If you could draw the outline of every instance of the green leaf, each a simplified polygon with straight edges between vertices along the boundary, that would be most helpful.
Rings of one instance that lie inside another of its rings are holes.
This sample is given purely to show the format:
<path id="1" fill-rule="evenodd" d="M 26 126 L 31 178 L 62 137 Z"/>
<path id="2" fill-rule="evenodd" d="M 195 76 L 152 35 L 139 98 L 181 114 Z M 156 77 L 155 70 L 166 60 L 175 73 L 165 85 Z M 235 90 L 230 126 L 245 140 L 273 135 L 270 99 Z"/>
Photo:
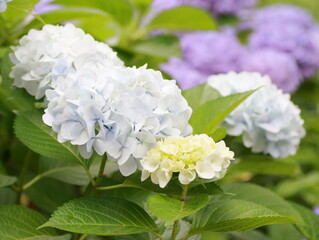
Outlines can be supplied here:
<path id="1" fill-rule="evenodd" d="M 268 226 L 268 231 L 271 238 L 271 240 L 282 240 L 283 238 L 284 235 L 285 237 L 285 239 L 294 240 L 300 240 L 302 239 L 302 235 L 298 231 L 292 224 L 278 224 L 274 225 Z"/>
<path id="2" fill-rule="evenodd" d="M 64 234 L 66 235 L 58 236 L 44 236 L 36 237 L 28 238 L 28 240 L 70 240 L 72 236 L 71 234 Z"/>
<path id="3" fill-rule="evenodd" d="M 53 214 L 49 221 L 40 227 L 54 227 L 59 229 L 77 233 L 99 235 L 122 235 L 153 231 L 157 229 L 155 223 L 143 209 L 137 205 L 131 202 L 111 197 L 107 198 L 97 197 L 85 197 L 76 199 L 69 202 L 58 208 Z"/>
<path id="4" fill-rule="evenodd" d="M 42 118 L 41 112 L 37 111 L 32 111 L 19 114 L 15 120 L 14 127 L 16 136 L 18 137 L 20 141 L 33 151 L 43 156 L 64 161 L 77 162 L 83 163 L 84 159 L 80 156 L 75 146 L 73 146 L 69 143 L 59 143 L 55 135 L 53 135 L 52 129 L 43 123 Z"/>
<path id="5" fill-rule="evenodd" d="M 7 50 L 5 54 L 1 59 L 0 70 L 0 99 L 3 104 L 9 109 L 12 111 L 26 111 L 30 110 L 34 108 L 34 98 L 27 93 L 24 89 L 18 88 L 13 87 L 13 82 L 11 78 L 10 79 L 9 74 L 13 65 L 10 60 L 9 55 L 11 51 Z"/>
<path id="6" fill-rule="evenodd" d="M 159 218 L 167 222 L 172 222 L 179 219 L 186 217 L 195 213 L 201 209 L 207 204 L 209 199 L 207 195 L 200 195 L 193 198 L 187 201 L 183 201 L 171 198 L 163 195 L 158 194 L 150 196 L 147 200 L 148 207 L 153 214 Z"/>
<path id="7" fill-rule="evenodd" d="M 97 9 L 98 9 L 111 16 L 119 23 L 124 26 L 129 23 L 133 16 L 133 9 L 129 1 L 125 0 L 89 0 L 91 1 L 83 0 L 56 0 L 55 3 L 62 4 L 66 6 L 78 7 L 82 7 L 86 9 L 90 8 Z"/>
<path id="8" fill-rule="evenodd" d="M 0 205 L 2 205 L 15 204 L 17 199 L 17 192 L 12 189 L 8 187 L 4 188 L 1 188 L 0 191 Z"/>
<path id="9" fill-rule="evenodd" d="M 232 199 L 227 199 L 229 200 L 213 201 L 205 208 L 196 214 L 194 219 L 192 228 L 190 232 L 192 234 L 200 233 L 209 230 L 219 232 L 241 231 L 254 229 L 262 226 L 271 224 L 280 223 L 292 223 L 297 221 L 289 217 L 281 215 L 261 205 L 251 202 L 242 200 Z"/>
<path id="10" fill-rule="evenodd" d="M 239 162 L 231 167 L 228 172 L 229 175 L 233 175 L 240 174 L 244 172 L 250 172 L 256 174 L 278 175 L 281 176 L 295 176 L 300 173 L 300 170 L 299 165 L 294 162 L 273 161 L 272 159 L 268 158 L 262 158 L 259 156 L 255 156 L 251 158 L 247 158 L 243 157 L 244 159 Z"/>
<path id="11" fill-rule="evenodd" d="M 260 232 L 255 230 L 250 230 L 252 231 L 235 232 L 231 232 L 226 234 L 232 237 L 237 240 L 274 240 L 267 237 L 267 236 Z M 276 226 L 280 224 L 275 224 L 277 225 L 270 225 L 272 226 Z M 287 238 L 287 239 L 292 240 L 292 239 Z M 299 240 L 301 240 L 300 238 Z"/>
<path id="12" fill-rule="evenodd" d="M 209 13 L 204 10 L 187 6 L 182 6 L 162 12 L 155 17 L 148 26 L 149 29 L 156 29 L 179 30 L 216 30 L 216 24 Z"/>
<path id="13" fill-rule="evenodd" d="M 300 192 L 301 190 L 311 186 L 315 186 L 318 185 L 319 179 L 319 173 L 316 171 L 312 172 L 309 172 L 307 175 L 299 177 L 294 179 L 290 179 L 283 181 L 282 181 L 278 184 L 276 188 L 276 192 L 280 195 L 284 197 L 289 197 L 294 195 Z"/>
<path id="14" fill-rule="evenodd" d="M 194 111 L 201 105 L 211 100 L 221 97 L 220 93 L 215 89 L 205 83 L 200 85 L 199 85 L 189 89 L 182 91 L 182 94 L 187 101 L 189 105 L 193 110 Z"/>
<path id="15" fill-rule="evenodd" d="M 227 128 L 223 127 L 220 127 L 216 129 L 210 134 L 209 135 L 215 140 L 213 141 L 217 142 L 223 139 L 227 136 Z"/>
<path id="16" fill-rule="evenodd" d="M 230 194 L 222 195 L 218 195 L 219 199 L 228 199 L 230 198 L 243 200 L 259 204 L 280 214 L 284 216 L 289 216 L 287 217 L 293 218 L 299 221 L 301 220 L 299 214 L 291 207 L 289 203 L 279 196 L 270 190 L 260 186 L 254 184 L 246 183 L 234 183 L 232 184 L 228 184 L 223 186 L 224 192 Z"/>
<path id="17" fill-rule="evenodd" d="M 51 213 L 58 207 L 76 197 L 76 195 L 74 187 L 68 184 L 65 184 L 59 181 L 47 178 L 48 179 L 43 179 L 33 185 L 25 191 L 28 197 L 32 203 L 46 212 Z"/>
<path id="18" fill-rule="evenodd" d="M 155 37 L 144 40 L 141 40 L 136 42 L 132 45 L 131 49 L 136 52 L 152 56 L 161 57 L 166 58 L 174 56 L 180 57 L 181 56 L 181 52 L 179 44 L 179 41 L 177 37 L 170 35 L 160 35 Z"/>
<path id="19" fill-rule="evenodd" d="M 257 90 L 255 90 L 235 94 L 224 97 L 221 97 L 207 102 L 199 106 L 193 113 L 189 122 L 193 128 L 193 134 L 204 133 L 211 133 L 236 107 L 253 93 Z"/>
<path id="20" fill-rule="evenodd" d="M 39 178 L 45 177 L 49 177 L 70 184 L 82 186 L 86 186 L 90 181 L 83 167 L 79 163 L 75 162 L 69 162 L 61 160 L 45 158 L 44 157 L 40 159 L 39 166 L 39 172 L 38 174 Z M 94 161 L 90 168 L 90 172 L 93 177 L 96 177 L 99 171 L 100 161 Z"/>
<path id="21" fill-rule="evenodd" d="M 209 205 L 196 214 L 194 220 L 191 233 L 198 233 L 206 230 L 227 232 L 230 231 L 239 231 L 250 230 L 261 226 L 278 223 L 295 223 L 301 220 L 299 214 L 284 200 L 269 190 L 252 184 L 235 183 L 224 186 L 223 189 L 227 194 L 214 196 Z"/>
<path id="22" fill-rule="evenodd" d="M 0 174 L 0 188 L 2 187 L 9 186 L 13 184 L 17 181 L 17 178 L 13 176 L 9 176 Z"/>
<path id="23" fill-rule="evenodd" d="M 5 206 L 0 206 L 0 235 L 2 240 L 10 240 L 31 239 L 34 237 L 43 237 L 43 238 L 51 236 L 57 236 L 56 232 L 52 228 L 36 229 L 41 225 L 47 220 L 41 215 L 33 210 L 27 208 L 22 206 L 14 205 L 7 205 Z"/>
<path id="24" fill-rule="evenodd" d="M 300 205 L 293 203 L 291 203 L 291 205 L 300 215 L 303 221 L 302 223 L 298 224 L 295 225 L 300 232 L 308 239 L 306 240 L 318 240 L 319 238 L 319 216 L 315 214 L 310 210 Z"/>
<path id="25" fill-rule="evenodd" d="M 207 182 L 204 180 L 195 180 L 194 182 L 190 184 L 189 188 L 188 195 L 195 195 L 202 194 L 215 195 L 222 194 L 223 192 L 223 190 L 214 182 Z M 194 185 L 195 183 L 195 187 Z"/>

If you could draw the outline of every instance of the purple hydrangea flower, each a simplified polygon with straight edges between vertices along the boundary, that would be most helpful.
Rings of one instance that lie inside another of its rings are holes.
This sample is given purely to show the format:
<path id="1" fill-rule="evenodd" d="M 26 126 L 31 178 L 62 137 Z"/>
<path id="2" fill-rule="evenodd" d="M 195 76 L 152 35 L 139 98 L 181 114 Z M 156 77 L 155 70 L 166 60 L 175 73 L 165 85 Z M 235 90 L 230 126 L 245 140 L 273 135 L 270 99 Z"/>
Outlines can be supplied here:
<path id="1" fill-rule="evenodd" d="M 240 15 L 241 12 L 245 9 L 250 8 L 255 6 L 257 2 L 257 0 L 211 0 L 211 10 L 215 16 L 224 15 Z"/>
<path id="2" fill-rule="evenodd" d="M 160 69 L 167 73 L 177 81 L 181 89 L 184 90 L 191 88 L 195 86 L 203 83 L 207 81 L 208 75 L 202 73 L 195 69 L 188 63 L 178 58 L 174 57 L 171 57 L 168 62 L 160 65 Z"/>
<path id="3" fill-rule="evenodd" d="M 296 6 L 287 4 L 274 4 L 276 5 L 271 5 L 255 12 L 254 24 L 256 27 L 274 23 L 291 24 L 304 28 L 310 28 L 314 26 L 315 21 L 309 13 L 305 10 Z"/>
<path id="4" fill-rule="evenodd" d="M 299 67 L 301 72 L 304 77 L 308 77 L 312 75 L 319 66 L 319 56 L 315 50 L 315 48 L 310 37 L 310 33 L 304 29 L 298 26 L 291 24 L 284 24 L 277 22 L 272 23 L 274 24 L 268 24 L 261 26 L 251 35 L 249 40 L 249 44 L 252 50 L 256 50 L 266 48 L 270 48 L 275 50 L 284 52 L 290 54 L 296 61 Z"/>
<path id="5" fill-rule="evenodd" d="M 269 49 L 262 49 L 251 53 L 247 55 L 243 61 L 243 70 L 247 71 L 258 72 L 262 74 L 267 75 L 271 78 L 272 82 L 279 88 L 286 92 L 292 92 L 296 90 L 300 83 L 302 77 L 300 73 L 297 65 L 295 60 L 289 55 L 285 53 L 276 51 Z"/>
<path id="6" fill-rule="evenodd" d="M 318 215 L 319 215 L 319 206 L 316 206 L 313 210 L 314 213 Z"/>
<path id="7" fill-rule="evenodd" d="M 241 58 L 246 54 L 246 50 L 240 43 L 237 39 L 235 35 L 221 32 L 206 31 L 208 32 L 198 32 L 190 33 L 182 35 L 180 40 L 184 59 L 196 69 L 200 71 L 205 74 L 225 73 L 229 71 L 240 71 L 240 66 Z"/>

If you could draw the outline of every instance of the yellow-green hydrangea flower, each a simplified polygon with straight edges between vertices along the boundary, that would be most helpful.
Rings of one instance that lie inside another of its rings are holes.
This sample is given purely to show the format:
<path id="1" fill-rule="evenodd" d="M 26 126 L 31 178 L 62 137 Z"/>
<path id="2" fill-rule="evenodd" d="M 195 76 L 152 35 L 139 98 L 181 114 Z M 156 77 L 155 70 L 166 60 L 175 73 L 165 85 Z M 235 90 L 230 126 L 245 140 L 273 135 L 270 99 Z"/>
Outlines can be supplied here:
<path id="1" fill-rule="evenodd" d="M 204 134 L 185 137 L 177 136 L 170 136 L 156 143 L 155 148 L 150 150 L 141 162 L 143 168 L 141 181 L 143 181 L 150 176 L 153 183 L 158 184 L 162 189 L 166 186 L 172 177 L 174 172 L 178 172 L 179 174 L 178 178 L 181 183 L 186 185 L 193 181 L 197 174 L 200 178 L 217 180 L 223 177 L 227 169 L 230 164 L 230 160 L 234 159 L 234 154 L 225 144 L 223 140 L 215 144 L 214 140 L 205 134 Z"/>

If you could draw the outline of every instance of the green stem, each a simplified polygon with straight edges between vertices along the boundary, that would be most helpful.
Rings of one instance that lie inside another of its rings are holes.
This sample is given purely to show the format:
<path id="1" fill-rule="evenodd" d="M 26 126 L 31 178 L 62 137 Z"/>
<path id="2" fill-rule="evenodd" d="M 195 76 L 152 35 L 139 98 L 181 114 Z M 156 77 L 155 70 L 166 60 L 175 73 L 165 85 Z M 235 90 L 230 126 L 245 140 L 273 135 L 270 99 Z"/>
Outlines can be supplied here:
<path id="1" fill-rule="evenodd" d="M 88 168 L 83 164 L 82 165 L 82 166 L 84 169 L 93 187 L 94 186 L 96 185 L 96 184 L 93 177 L 90 172 Z"/>
<path id="2" fill-rule="evenodd" d="M 79 239 L 80 240 L 85 240 L 85 239 L 88 235 L 87 234 L 83 234 Z"/>
<path id="3" fill-rule="evenodd" d="M 32 186 L 34 184 L 38 181 L 44 176 L 40 174 L 41 175 L 38 175 L 22 186 L 22 189 L 25 190 Z"/>
<path id="4" fill-rule="evenodd" d="M 152 232 L 153 234 L 157 236 L 160 240 L 165 240 L 161 234 L 157 232 Z"/>
<path id="5" fill-rule="evenodd" d="M 23 183 L 26 175 L 28 171 L 29 166 L 33 155 L 31 151 L 28 151 L 28 153 L 26 155 L 21 171 L 18 182 L 18 193 L 16 202 L 19 203 L 20 203 L 21 196 L 23 189 Z"/>
<path id="6" fill-rule="evenodd" d="M 172 234 L 171 236 L 171 240 L 175 240 L 177 236 L 178 232 L 179 224 L 179 220 L 176 220 L 173 225 Z M 180 200 L 181 202 L 182 200 L 182 204 L 181 209 L 183 209 L 184 208 L 185 202 L 187 195 L 188 189 L 188 185 L 183 185 L 183 189 L 182 194 Z"/>
<path id="7" fill-rule="evenodd" d="M 105 167 L 107 159 L 106 154 L 104 154 L 102 158 L 100 167 L 98 175 L 95 182 L 94 188 L 98 188 L 98 187 L 100 184 L 102 180 Z"/>
<path id="8" fill-rule="evenodd" d="M 176 220 L 173 225 L 172 234 L 171 236 L 171 240 L 175 240 L 177 236 L 178 232 L 179 224 L 179 220 Z"/>
<path id="9" fill-rule="evenodd" d="M 97 190 L 109 190 L 121 188 L 130 187 L 134 188 L 145 189 L 140 187 L 139 186 L 126 184 L 124 183 L 121 184 L 113 185 L 111 186 L 97 187 Z"/>

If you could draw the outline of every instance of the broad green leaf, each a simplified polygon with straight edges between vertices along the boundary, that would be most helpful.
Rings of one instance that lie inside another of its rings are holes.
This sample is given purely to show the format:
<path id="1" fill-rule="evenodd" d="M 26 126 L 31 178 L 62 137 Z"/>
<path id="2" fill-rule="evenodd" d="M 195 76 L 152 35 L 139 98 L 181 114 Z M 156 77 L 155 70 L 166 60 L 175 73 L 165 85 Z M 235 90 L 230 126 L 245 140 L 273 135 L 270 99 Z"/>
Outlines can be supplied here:
<path id="1" fill-rule="evenodd" d="M 43 156 L 64 161 L 76 162 L 77 161 L 83 163 L 84 161 L 77 151 L 76 147 L 71 145 L 70 143 L 59 143 L 56 137 L 53 133 L 51 128 L 44 124 L 42 120 L 42 115 L 40 111 L 31 111 L 29 112 L 22 113 L 17 116 L 14 125 L 15 133 L 19 140 L 33 151 Z"/>
<path id="2" fill-rule="evenodd" d="M 9 58 L 10 50 L 7 50 L 5 54 L 0 60 L 1 60 L 0 69 L 0 100 L 9 110 L 14 111 L 25 111 L 30 110 L 34 108 L 34 98 L 28 94 L 26 92 L 24 89 L 18 88 L 13 87 L 13 83 L 12 79 L 9 78 L 9 74 L 13 65 L 10 60 Z"/>
<path id="3" fill-rule="evenodd" d="M 223 192 L 223 190 L 214 182 L 207 182 L 204 180 L 195 180 L 194 182 L 190 184 L 189 188 L 188 195 L 196 195 L 200 194 L 215 195 L 222 194 Z"/>
<path id="4" fill-rule="evenodd" d="M 1 174 L 0 175 L 0 188 L 2 187 L 9 186 L 13 184 L 17 181 L 17 178 L 13 176 L 9 176 Z"/>
<path id="5" fill-rule="evenodd" d="M 66 7 L 61 9 L 46 13 L 40 16 L 47 24 L 60 24 L 66 21 L 76 20 L 80 19 L 84 19 L 94 17 L 104 16 L 104 13 L 101 11 L 93 9 L 79 8 L 74 7 L 74 8 L 70 7 L 70 8 Z M 43 23 L 36 19 L 32 20 L 27 26 L 24 27 L 24 33 L 25 33 L 30 30 L 30 29 L 43 27 Z"/>
<path id="6" fill-rule="evenodd" d="M 194 215 L 193 223 L 192 228 L 190 232 L 192 234 L 200 233 L 207 230 L 219 232 L 241 231 L 254 229 L 266 225 L 280 223 L 293 223 L 297 221 L 288 216 L 281 215 L 274 211 L 261 205 L 251 202 L 243 200 L 233 199 L 225 199 L 223 200 L 219 200 L 213 201 L 206 207 Z"/>
<path id="7" fill-rule="evenodd" d="M 31 202 L 39 208 L 47 212 L 47 213 L 51 213 L 58 207 L 76 197 L 76 193 L 74 187 L 72 186 L 53 179 L 46 178 L 36 183 L 26 190 L 25 192 Z"/>
<path id="8" fill-rule="evenodd" d="M 298 231 L 292 224 L 278 224 L 274 225 L 268 226 L 268 231 L 271 238 L 271 240 L 282 240 L 283 238 L 284 235 L 285 237 L 285 239 L 294 240 L 300 240 L 302 239 L 302 235 Z"/>
<path id="9" fill-rule="evenodd" d="M 41 225 L 46 222 L 46 219 L 41 215 L 35 211 L 27 208 L 23 206 L 13 205 L 7 205 L 5 206 L 0 206 L 0 232 L 1 240 L 12 240 L 31 239 L 34 237 L 43 237 L 43 238 L 57 235 L 53 229 L 50 228 L 36 229 Z"/>
<path id="10" fill-rule="evenodd" d="M 67 183 L 75 185 L 86 186 L 90 181 L 83 167 L 79 163 L 75 162 L 69 162 L 61 160 L 45 158 L 44 157 L 40 159 L 39 166 L 39 170 L 38 177 L 40 178 L 44 177 L 48 177 Z M 98 161 L 93 161 L 93 163 L 90 167 L 90 172 L 93 177 L 97 176 L 99 170 L 100 162 Z"/>
<path id="11" fill-rule="evenodd" d="M 58 236 L 44 236 L 36 237 L 28 238 L 28 240 L 70 240 L 72 236 L 71 234 L 64 234 L 66 235 Z"/>
<path id="12" fill-rule="evenodd" d="M 217 142 L 223 139 L 227 136 L 227 128 L 223 127 L 218 127 L 218 128 L 214 130 L 211 134 L 208 134 L 215 140 L 213 141 Z"/>
<path id="13" fill-rule="evenodd" d="M 199 106 L 193 113 L 190 119 L 190 123 L 193 128 L 193 134 L 202 133 L 210 133 L 230 114 L 236 107 L 253 93 L 256 91 L 254 90 L 249 91 L 218 98 L 207 102 Z"/>
<path id="14" fill-rule="evenodd" d="M 119 23 L 123 25 L 125 25 L 129 23 L 133 16 L 133 9 L 131 5 L 128 0 L 90 0 L 91 1 L 83 0 L 56 0 L 55 3 L 61 4 L 67 6 L 88 8 L 98 9 L 111 16 Z"/>
<path id="15" fill-rule="evenodd" d="M 148 26 L 149 29 L 156 29 L 179 30 L 216 30 L 216 24 L 211 15 L 207 11 L 197 8 L 186 6 L 182 6 L 162 12 L 155 17 Z"/>
<path id="16" fill-rule="evenodd" d="M 1 188 L 0 191 L 0 205 L 2 205 L 15 204 L 17 199 L 17 192 L 12 189 L 8 187 L 4 188 Z"/>
<path id="17" fill-rule="evenodd" d="M 233 232 L 227 233 L 227 235 L 232 237 L 237 240 L 274 240 L 267 237 L 267 236 L 260 232 L 255 230 L 250 230 L 252 231 Z M 276 226 L 281 224 L 277 224 L 275 225 L 270 225 L 272 226 Z M 288 240 L 293 240 L 291 239 L 290 239 Z"/>
<path id="18" fill-rule="evenodd" d="M 284 197 L 289 197 L 300 192 L 301 190 L 314 185 L 317 185 L 319 181 L 319 173 L 314 171 L 315 172 L 311 172 L 304 176 L 299 177 L 294 179 L 290 179 L 283 181 L 279 182 L 276 188 L 276 192 L 280 195 Z"/>
<path id="19" fill-rule="evenodd" d="M 244 159 L 240 161 L 236 164 L 232 165 L 228 172 L 228 175 L 233 175 L 240 174 L 244 172 L 250 172 L 256 174 L 278 175 L 281 176 L 295 176 L 300 173 L 300 170 L 299 165 L 294 162 L 273 161 L 272 159 L 261 158 L 260 156 L 254 156 L 253 158 L 245 159 L 245 157 L 243 157 Z"/>
<path id="20" fill-rule="evenodd" d="M 151 212 L 156 216 L 161 219 L 167 222 L 172 222 L 179 219 L 186 217 L 195 213 L 201 209 L 207 204 L 209 200 L 208 195 L 199 195 L 187 201 L 183 201 L 171 198 L 163 195 L 158 194 L 150 196 L 147 200 L 148 207 Z"/>
<path id="21" fill-rule="evenodd" d="M 120 199 L 111 197 L 107 198 L 103 197 L 85 197 L 76 199 L 69 202 L 58 208 L 53 214 L 49 221 L 41 227 L 54 227 L 59 229 L 78 233 L 98 235 L 122 235 L 154 231 L 157 229 L 155 223 L 143 209 L 134 203 Z"/>
<path id="22" fill-rule="evenodd" d="M 168 57 L 177 56 L 181 56 L 181 52 L 179 44 L 179 41 L 177 37 L 170 35 L 160 35 L 155 37 L 144 40 L 137 41 L 131 48 L 133 51 L 144 54 L 152 56 L 168 58 Z"/>
<path id="23" fill-rule="evenodd" d="M 216 231 L 241 231 L 253 229 L 261 226 L 278 223 L 295 223 L 301 221 L 300 215 L 284 200 L 269 190 L 253 184 L 236 183 L 224 186 L 223 189 L 226 194 L 222 195 L 217 195 L 213 197 L 209 205 L 196 214 L 192 229 L 192 233 L 198 233 L 201 231 L 209 230 Z"/>
<path id="24" fill-rule="evenodd" d="M 310 210 L 302 206 L 295 203 L 291 203 L 291 205 L 300 215 L 302 219 L 302 223 L 299 223 L 295 225 L 300 232 L 308 239 L 306 240 L 318 240 L 319 238 L 319 216 L 314 213 Z"/>
<path id="25" fill-rule="evenodd" d="M 220 195 L 217 196 L 220 200 L 225 199 L 230 199 L 228 198 L 243 200 L 255 203 L 263 206 L 276 212 L 281 215 L 296 219 L 297 221 L 301 220 L 299 214 L 291 207 L 289 203 L 276 194 L 270 190 L 254 184 L 246 183 L 235 183 L 229 184 L 223 186 L 224 192 L 230 194 Z"/>
<path id="26" fill-rule="evenodd" d="M 200 85 L 199 85 L 189 89 L 182 91 L 182 94 L 187 101 L 189 105 L 193 110 L 194 111 L 201 105 L 211 100 L 221 97 L 220 93 L 215 89 L 205 83 Z"/>

